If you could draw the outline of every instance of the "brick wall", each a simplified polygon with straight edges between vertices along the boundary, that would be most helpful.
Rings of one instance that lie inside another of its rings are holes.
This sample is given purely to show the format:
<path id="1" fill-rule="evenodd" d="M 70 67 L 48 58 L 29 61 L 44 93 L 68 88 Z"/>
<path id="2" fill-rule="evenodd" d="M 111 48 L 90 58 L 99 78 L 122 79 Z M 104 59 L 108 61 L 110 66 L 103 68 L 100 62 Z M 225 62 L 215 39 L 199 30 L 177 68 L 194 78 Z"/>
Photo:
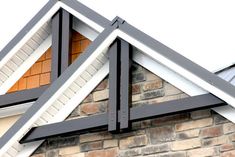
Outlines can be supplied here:
<path id="1" fill-rule="evenodd" d="M 36 88 L 41 86 L 50 84 L 51 70 L 51 61 L 52 63 L 51 54 L 51 48 L 49 48 L 37 61 L 20 79 L 20 80 L 15 83 L 8 92 L 9 93 L 23 90 L 28 89 Z M 70 55 L 71 59 L 70 63 L 72 63 L 85 49 L 90 43 L 90 41 L 86 38 L 80 34 L 74 31 L 72 33 L 72 48 L 71 53 Z"/>
<path id="2" fill-rule="evenodd" d="M 132 124 L 132 131 L 118 134 L 112 134 L 103 129 L 98 131 L 79 135 L 75 133 L 64 137 L 56 137 L 47 139 L 32 157 L 117 157 L 139 156 L 154 157 L 191 157 L 212 156 L 231 157 L 235 156 L 234 141 L 235 143 L 235 125 L 209 109 L 170 115 L 148 120 L 137 122 Z M 165 81 L 139 66 L 135 65 L 132 68 L 132 94 L 132 105 L 147 105 L 153 103 L 172 100 L 187 97 L 187 95 Z M 107 111 L 108 99 L 108 79 L 106 78 L 96 88 L 67 119 L 68 120 L 101 113 Z"/>

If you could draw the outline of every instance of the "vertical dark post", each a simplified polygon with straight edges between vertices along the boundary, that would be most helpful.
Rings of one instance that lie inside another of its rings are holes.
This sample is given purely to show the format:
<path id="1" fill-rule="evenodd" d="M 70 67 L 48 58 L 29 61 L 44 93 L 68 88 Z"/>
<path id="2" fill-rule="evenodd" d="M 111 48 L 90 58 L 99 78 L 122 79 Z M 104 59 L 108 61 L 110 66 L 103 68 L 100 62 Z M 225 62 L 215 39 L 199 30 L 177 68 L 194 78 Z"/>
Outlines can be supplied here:
<path id="1" fill-rule="evenodd" d="M 65 71 L 69 65 L 69 57 L 71 45 L 71 29 L 72 19 L 70 13 L 69 14 L 66 10 L 62 10 L 62 30 L 61 34 L 62 32 L 61 41 L 61 65 L 60 74 L 64 72 L 62 71 Z"/>
<path id="2" fill-rule="evenodd" d="M 61 49 L 60 44 L 61 46 L 61 42 L 60 37 L 61 39 L 60 33 L 62 28 L 61 27 L 61 10 L 60 10 L 53 16 L 52 21 L 52 55 L 51 78 L 51 82 L 55 81 L 58 77 L 60 72 L 60 55 Z"/>
<path id="3" fill-rule="evenodd" d="M 130 127 L 130 115 L 129 110 L 131 102 L 131 97 L 130 99 L 131 94 L 130 87 L 130 65 L 131 67 L 130 58 L 131 55 L 130 50 L 130 44 L 123 40 L 121 40 L 121 49 L 120 47 L 121 55 L 121 76 L 120 83 L 121 81 L 120 92 L 120 129 L 129 129 Z"/>
<path id="4" fill-rule="evenodd" d="M 111 46 L 109 49 L 109 90 L 109 99 L 108 118 L 108 131 L 113 132 L 118 130 L 119 129 L 118 120 L 118 112 L 119 106 L 120 92 L 119 87 L 120 89 L 120 73 L 119 75 L 120 67 L 120 54 L 118 53 L 119 41 L 115 41 Z"/>

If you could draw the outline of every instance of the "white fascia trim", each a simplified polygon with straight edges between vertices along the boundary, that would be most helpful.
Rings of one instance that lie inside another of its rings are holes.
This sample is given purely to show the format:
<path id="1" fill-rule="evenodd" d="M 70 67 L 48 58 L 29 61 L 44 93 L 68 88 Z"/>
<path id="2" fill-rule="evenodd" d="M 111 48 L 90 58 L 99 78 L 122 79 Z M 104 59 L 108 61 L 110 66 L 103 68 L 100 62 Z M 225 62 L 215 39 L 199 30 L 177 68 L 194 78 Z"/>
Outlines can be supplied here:
<path id="1" fill-rule="evenodd" d="M 66 104 L 56 115 L 49 123 L 49 124 L 53 123 L 60 122 L 66 119 L 73 110 L 85 99 L 100 82 L 108 75 L 109 69 L 109 62 L 107 62 L 84 86 L 80 89 L 79 90 L 73 98 L 69 100 Z M 33 142 L 32 142 L 24 144 L 24 149 L 15 157 L 23 157 L 30 156 L 41 144 L 44 140 L 41 141 Z"/>
<path id="2" fill-rule="evenodd" d="M 43 25 L 44 24 L 59 10 L 60 6 L 57 2 L 45 15 L 42 19 L 40 19 L 36 25 L 30 30 L 29 31 L 22 39 L 22 40 L 19 41 L 10 51 L 0 62 L 0 68 L 7 63 L 7 62 L 26 42 L 40 29 Z"/>
<path id="3" fill-rule="evenodd" d="M 20 79 L 29 68 L 42 56 L 51 45 L 52 38 L 51 35 L 49 35 L 46 40 L 44 40 L 42 44 L 25 60 L 27 61 L 24 61 L 10 77 L 0 86 L 0 95 L 2 95 L 6 93 L 15 83 L 16 82 Z"/>
<path id="4" fill-rule="evenodd" d="M 189 80 L 190 80 L 202 88 L 206 90 L 215 95 L 234 107 L 235 107 L 235 98 L 220 90 L 214 86 L 203 80 L 199 77 L 170 60 L 150 48 L 142 43 L 138 41 L 124 32 L 120 30 L 118 30 L 118 36 L 119 36 L 142 51 L 145 54 L 149 56 L 153 59 L 161 63 L 165 66 L 170 68 L 177 73 L 182 76 Z"/>
<path id="5" fill-rule="evenodd" d="M 98 56 L 99 55 L 116 39 L 117 35 L 117 30 L 116 30 L 112 32 L 100 45 L 83 64 L 80 65 L 79 70 L 78 68 L 76 72 L 72 73 L 74 74 L 59 88 L 41 108 L 20 128 L 11 138 L 2 148 L 0 151 L 0 156 L 4 154 L 14 143 L 16 141 L 22 138 L 23 134 L 21 133 L 25 133 L 44 112 L 48 109 L 51 105 L 60 95 L 62 93 L 67 89 L 72 82 L 74 82 L 77 77 L 85 71 L 88 66 L 92 64 L 92 63 Z"/>
<path id="6" fill-rule="evenodd" d="M 83 22 L 76 18 L 73 18 L 73 24 L 72 28 L 76 31 L 78 32 L 87 38 L 92 41 L 98 36 L 98 32 L 93 29 L 87 25 Z"/>
<path id="7" fill-rule="evenodd" d="M 80 20 L 87 24 L 89 26 L 94 29 L 98 32 L 102 32 L 104 29 L 103 27 L 91 20 L 81 14 L 77 11 L 68 6 L 62 2 L 58 1 L 57 3 L 61 6 L 61 8 L 65 9 L 67 11 L 71 14 L 76 17 Z"/>
<path id="8" fill-rule="evenodd" d="M 34 102 L 28 102 L 30 103 L 26 103 L 17 105 L 11 107 L 1 108 L 0 111 L 0 118 L 3 118 L 11 116 L 23 114 Z"/>

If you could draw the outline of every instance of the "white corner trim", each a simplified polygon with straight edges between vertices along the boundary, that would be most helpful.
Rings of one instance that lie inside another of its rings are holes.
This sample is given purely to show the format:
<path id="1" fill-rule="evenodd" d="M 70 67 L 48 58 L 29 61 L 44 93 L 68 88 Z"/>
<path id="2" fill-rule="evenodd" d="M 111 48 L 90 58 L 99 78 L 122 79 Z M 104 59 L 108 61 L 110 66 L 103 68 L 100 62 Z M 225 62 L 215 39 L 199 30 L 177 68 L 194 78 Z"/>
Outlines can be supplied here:
<path id="1" fill-rule="evenodd" d="M 39 20 L 37 24 L 30 30 L 29 31 L 22 39 L 22 40 L 19 41 L 7 54 L 0 62 L 0 68 L 7 63 L 8 60 L 16 53 L 17 53 L 18 50 L 33 36 L 43 25 L 44 24 L 53 16 L 56 12 L 57 11 L 59 10 L 60 6 L 57 2 L 46 14 L 41 20 Z"/>
<path id="2" fill-rule="evenodd" d="M 73 29 L 81 34 L 87 38 L 92 41 L 98 36 L 98 32 L 93 29 L 87 25 L 83 22 L 78 19 L 74 18 L 73 19 L 73 27 L 72 27 Z"/>
<path id="3" fill-rule="evenodd" d="M 203 89 L 204 89 L 220 98 L 226 102 L 234 107 L 235 107 L 235 98 L 226 93 L 205 81 L 200 78 L 200 77 L 195 75 L 189 71 L 180 66 L 172 61 L 163 56 L 142 43 L 138 41 L 132 37 L 120 30 L 118 30 L 118 36 L 122 38 L 139 49 L 145 54 L 149 56 L 153 59 L 161 63 L 165 66 L 171 69 L 180 75 L 185 77 L 187 79 L 192 81 Z"/>
<path id="4" fill-rule="evenodd" d="M 10 77 L 0 86 L 0 95 L 2 95 L 6 93 L 15 83 L 16 82 L 20 79 L 29 68 L 42 56 L 51 45 L 51 35 L 45 40 L 44 40 L 42 44 L 25 60 L 27 61 L 24 61 Z"/>
<path id="5" fill-rule="evenodd" d="M 34 102 L 30 102 L 28 103 L 27 103 L 16 105 L 10 107 L 2 108 L 0 110 L 0 118 L 3 118 L 11 116 L 23 114 Z"/>
<path id="6" fill-rule="evenodd" d="M 98 32 L 102 32 L 104 29 L 104 28 L 91 20 L 81 14 L 75 10 L 70 7 L 66 5 L 62 2 L 58 1 L 57 3 L 64 9 L 70 13 L 74 16 L 78 18 L 78 19 L 82 21 L 94 29 Z"/>

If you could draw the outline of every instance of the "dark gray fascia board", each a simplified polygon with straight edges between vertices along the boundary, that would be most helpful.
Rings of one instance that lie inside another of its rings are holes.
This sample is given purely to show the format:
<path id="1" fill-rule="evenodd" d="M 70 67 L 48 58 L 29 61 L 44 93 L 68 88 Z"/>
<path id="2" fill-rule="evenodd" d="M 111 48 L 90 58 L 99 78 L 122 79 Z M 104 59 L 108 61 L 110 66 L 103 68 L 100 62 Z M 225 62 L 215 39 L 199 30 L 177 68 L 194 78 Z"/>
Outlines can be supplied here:
<path id="1" fill-rule="evenodd" d="M 50 0 L 34 17 L 30 20 L 14 38 L 1 50 L 0 55 L 0 61 L 2 61 L 2 60 L 13 47 L 30 31 L 28 30 L 31 30 L 42 17 L 56 4 L 57 0 Z"/>
<path id="2" fill-rule="evenodd" d="M 61 0 L 61 2 L 67 5 L 73 9 L 77 11 L 83 15 L 84 16 L 98 24 L 104 28 L 106 28 L 109 24 L 110 26 L 110 21 L 93 10 L 87 7 L 81 3 L 76 0 Z"/>
<path id="3" fill-rule="evenodd" d="M 8 142 L 15 133 L 20 130 L 23 125 L 39 110 L 64 83 L 65 81 L 69 79 L 72 74 L 84 63 L 99 46 L 116 28 L 115 25 L 114 26 L 110 26 L 107 28 L 101 33 L 99 35 L 90 45 L 80 57 L 75 60 L 75 62 L 70 65 L 57 80 L 55 80 L 52 84 L 38 99 L 26 112 L 27 113 L 23 114 L 21 118 L 1 137 L 0 142 L 0 149 L 4 146 L 6 142 Z"/>
<path id="4" fill-rule="evenodd" d="M 119 29 L 132 37 L 150 48 L 159 53 L 168 59 L 199 77 L 208 83 L 216 87 L 222 91 L 235 98 L 235 89 L 231 84 L 220 78 L 216 75 L 195 63 L 168 47 L 153 38 L 141 31 L 126 22 L 123 22 L 120 26 L 119 24 Z"/>

